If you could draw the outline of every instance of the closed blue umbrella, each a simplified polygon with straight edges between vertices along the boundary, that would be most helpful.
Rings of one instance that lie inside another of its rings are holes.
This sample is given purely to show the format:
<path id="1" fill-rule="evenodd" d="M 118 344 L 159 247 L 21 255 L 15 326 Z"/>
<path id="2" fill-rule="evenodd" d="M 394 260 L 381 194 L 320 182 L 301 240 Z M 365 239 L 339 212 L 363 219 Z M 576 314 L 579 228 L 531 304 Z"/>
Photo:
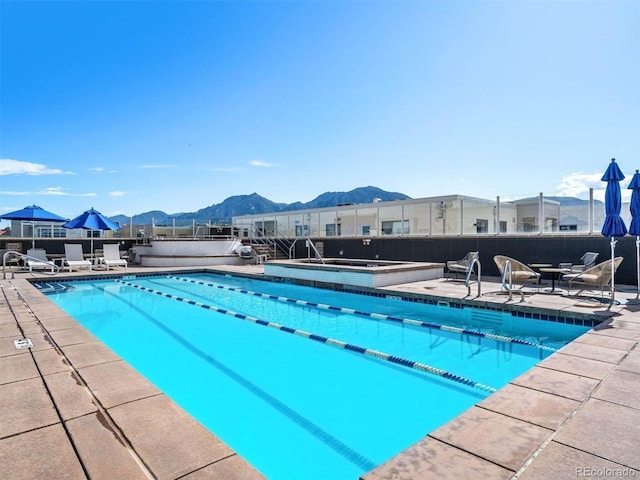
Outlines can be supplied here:
<path id="1" fill-rule="evenodd" d="M 36 205 L 31 205 L 19 210 L 0 215 L 0 219 L 5 220 L 15 220 L 36 222 L 37 221 L 54 221 L 59 222 L 69 220 L 59 216 L 51 212 L 47 211 Z M 35 248 L 35 224 L 32 232 L 33 236 L 32 241 L 32 248 Z"/>
<path id="2" fill-rule="evenodd" d="M 95 231 L 96 230 L 110 230 L 117 231 L 122 227 L 110 220 L 99 212 L 92 208 L 77 217 L 63 224 L 63 227 L 69 229 L 83 229 Z M 93 256 L 93 234 L 91 237 L 91 253 Z"/>
<path id="3" fill-rule="evenodd" d="M 636 255 L 637 263 L 636 267 L 637 271 L 637 280 L 638 284 L 637 297 L 640 297 L 640 174 L 637 169 L 627 189 L 632 189 L 632 194 L 630 204 L 630 211 L 632 218 L 628 234 L 636 236 Z"/>
<path id="4" fill-rule="evenodd" d="M 607 182 L 605 194 L 605 220 L 601 232 L 603 236 L 611 237 L 611 267 L 612 271 L 611 284 L 611 302 L 615 302 L 614 254 L 616 241 L 614 237 L 621 237 L 627 234 L 627 229 L 620 215 L 621 209 L 621 191 L 619 182 L 625 178 L 622 172 L 616 163 L 613 157 L 601 180 Z"/>

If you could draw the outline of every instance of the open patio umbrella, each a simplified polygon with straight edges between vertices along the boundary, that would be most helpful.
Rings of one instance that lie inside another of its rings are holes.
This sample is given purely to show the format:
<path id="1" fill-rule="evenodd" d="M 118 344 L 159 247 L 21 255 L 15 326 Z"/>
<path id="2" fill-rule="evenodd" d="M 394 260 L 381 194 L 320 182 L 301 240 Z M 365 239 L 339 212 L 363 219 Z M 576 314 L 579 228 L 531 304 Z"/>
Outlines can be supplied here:
<path id="1" fill-rule="evenodd" d="M 632 218 L 628 233 L 636 236 L 636 250 L 637 290 L 637 300 L 640 296 L 640 173 L 637 169 L 627 189 L 632 189 L 632 194 L 630 204 L 630 211 Z"/>
<path id="2" fill-rule="evenodd" d="M 110 220 L 99 212 L 92 208 L 62 225 L 64 228 L 71 229 L 82 229 L 94 231 L 99 230 L 110 230 L 117 231 L 122 227 Z M 93 258 L 93 233 L 91 236 L 91 254 Z"/>
<path id="3" fill-rule="evenodd" d="M 38 221 L 54 221 L 58 222 L 63 221 L 67 221 L 67 219 L 45 210 L 40 207 L 35 205 L 31 205 L 19 210 L 0 215 L 0 219 L 5 220 L 18 220 L 35 222 Z M 35 223 L 32 229 L 32 248 L 35 248 Z"/>
<path id="4" fill-rule="evenodd" d="M 621 237 L 627 234 L 627 229 L 620 215 L 621 209 L 621 192 L 619 182 L 625 178 L 622 172 L 616 163 L 613 157 L 601 180 L 607 182 L 605 194 L 605 220 L 601 232 L 605 237 L 611 237 L 610 245 L 611 249 L 611 303 L 615 302 L 615 275 L 614 266 L 615 246 L 617 242 L 614 237 Z"/>

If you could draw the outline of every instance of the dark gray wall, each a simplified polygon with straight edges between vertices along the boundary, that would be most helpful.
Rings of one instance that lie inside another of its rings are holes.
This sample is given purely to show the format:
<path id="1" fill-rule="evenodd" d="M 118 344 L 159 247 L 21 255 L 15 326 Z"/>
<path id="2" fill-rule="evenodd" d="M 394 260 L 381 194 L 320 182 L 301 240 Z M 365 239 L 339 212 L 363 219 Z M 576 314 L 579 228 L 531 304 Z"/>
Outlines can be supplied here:
<path id="1" fill-rule="evenodd" d="M 561 262 L 580 263 L 580 257 L 587 251 L 599 252 L 598 263 L 611 258 L 610 239 L 600 236 L 568 236 L 564 237 L 536 236 L 500 236 L 398 238 L 372 237 L 369 245 L 363 245 L 363 239 L 325 238 L 311 239 L 315 243 L 323 243 L 325 257 L 367 259 L 444 262 L 448 260 L 461 259 L 469 251 L 479 251 L 483 275 L 498 276 L 498 271 L 493 259 L 493 255 L 505 255 L 526 263 L 549 263 L 556 266 Z M 635 237 L 627 237 L 617 239 L 615 256 L 623 256 L 624 260 L 616 273 L 616 284 L 636 285 L 636 256 Z M 306 257 L 307 253 L 304 242 L 298 242 L 296 252 L 298 258 Z"/>

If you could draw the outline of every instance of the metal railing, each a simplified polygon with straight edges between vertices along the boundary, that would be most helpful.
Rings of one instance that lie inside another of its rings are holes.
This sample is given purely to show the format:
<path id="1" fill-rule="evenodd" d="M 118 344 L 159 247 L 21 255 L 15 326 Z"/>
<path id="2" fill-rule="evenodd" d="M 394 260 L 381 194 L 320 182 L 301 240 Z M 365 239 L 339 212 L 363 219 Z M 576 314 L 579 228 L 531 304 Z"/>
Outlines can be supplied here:
<path id="1" fill-rule="evenodd" d="M 277 230 L 269 233 L 272 235 L 267 235 L 261 230 L 252 224 L 250 232 L 250 239 L 251 243 L 267 245 L 273 250 L 273 259 L 277 258 L 278 251 L 285 255 L 290 255 L 292 246 L 295 242 L 293 242 L 288 238 Z"/>
<path id="2" fill-rule="evenodd" d="M 312 241 L 309 237 L 302 237 L 306 241 L 307 251 L 307 257 L 310 261 L 310 251 L 313 250 L 315 255 L 314 254 L 314 258 L 319 259 L 322 264 L 326 264 L 322 256 L 317 249 Z M 299 238 L 296 238 L 292 243 L 289 249 L 289 259 L 293 259 L 293 249 Z"/>
<path id="3" fill-rule="evenodd" d="M 20 252 L 9 250 L 3 254 L 3 279 L 6 279 L 6 273 L 7 261 L 11 256 L 18 260 L 25 260 L 23 261 L 31 260 L 50 266 L 52 271 L 49 273 L 52 275 L 59 273 L 60 269 L 58 265 L 51 261 L 45 261 L 40 258 L 38 258 L 24 254 Z"/>
<path id="4" fill-rule="evenodd" d="M 512 275 L 512 266 L 510 261 L 507 259 L 504 265 L 504 269 L 502 275 L 502 281 L 501 290 L 508 292 L 510 302 L 512 299 L 513 288 Z M 524 293 L 521 288 L 515 291 L 521 294 L 521 301 L 524 301 Z M 508 273 L 508 286 L 506 282 L 507 277 Z"/>
<path id="5" fill-rule="evenodd" d="M 474 258 L 471 263 L 471 264 L 467 273 L 465 284 L 467 286 L 468 290 L 467 296 L 470 296 L 471 294 L 470 278 L 476 264 L 477 266 L 477 294 L 476 298 L 481 297 L 481 264 L 478 258 Z"/>

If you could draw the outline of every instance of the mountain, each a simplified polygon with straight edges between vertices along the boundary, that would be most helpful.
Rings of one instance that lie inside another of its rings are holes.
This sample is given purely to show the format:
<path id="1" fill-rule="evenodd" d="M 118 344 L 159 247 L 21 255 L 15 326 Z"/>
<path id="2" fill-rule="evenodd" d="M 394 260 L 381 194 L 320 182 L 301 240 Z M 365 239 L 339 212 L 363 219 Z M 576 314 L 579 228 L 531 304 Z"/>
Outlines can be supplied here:
<path id="1" fill-rule="evenodd" d="M 304 203 L 298 201 L 290 204 L 272 202 L 256 193 L 229 197 L 219 204 L 212 205 L 193 212 L 170 214 L 160 211 L 152 211 L 134 215 L 132 221 L 136 224 L 148 224 L 154 221 L 156 225 L 172 225 L 175 218 L 176 226 L 190 225 L 194 221 L 198 223 L 229 224 L 233 216 L 246 215 L 328 207 L 352 203 L 370 203 L 377 198 L 384 201 L 411 199 L 406 195 L 396 192 L 388 192 L 376 187 L 369 186 L 357 188 L 348 192 L 327 192 L 320 195 L 310 202 Z M 112 221 L 127 225 L 131 220 L 128 216 L 121 215 L 110 217 Z"/>

